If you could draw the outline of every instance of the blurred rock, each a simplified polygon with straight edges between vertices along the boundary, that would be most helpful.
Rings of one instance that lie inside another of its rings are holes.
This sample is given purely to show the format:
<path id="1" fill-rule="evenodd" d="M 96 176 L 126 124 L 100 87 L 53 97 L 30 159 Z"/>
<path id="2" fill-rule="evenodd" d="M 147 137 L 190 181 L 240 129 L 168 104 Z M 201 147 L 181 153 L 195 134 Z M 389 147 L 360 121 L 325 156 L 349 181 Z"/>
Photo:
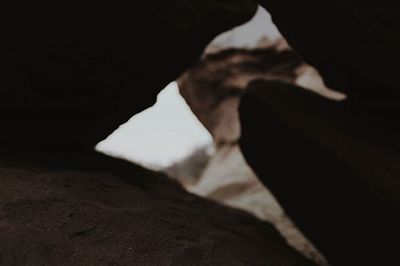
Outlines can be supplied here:
<path id="1" fill-rule="evenodd" d="M 294 53 L 287 49 L 282 50 L 278 49 L 279 42 L 270 47 L 252 50 L 236 49 L 224 50 L 218 53 L 213 54 L 209 54 L 181 76 L 178 81 L 181 94 L 185 98 L 192 110 L 214 137 L 216 144 L 235 143 L 239 139 L 240 133 L 240 126 L 237 111 L 240 97 L 249 82 L 255 79 L 267 79 L 276 78 L 294 82 L 297 76 L 296 69 L 302 65 L 301 59 Z"/>
<path id="2" fill-rule="evenodd" d="M 400 43 L 400 11 L 399 13 L 400 3 L 395 0 L 369 0 L 365 1 L 353 0 L 307 0 L 303 1 L 289 0 L 263 0 L 259 3 L 270 12 L 273 20 L 277 24 L 278 28 L 294 49 L 301 54 L 306 61 L 318 69 L 324 78 L 328 87 L 339 90 L 352 97 L 359 98 L 395 97 L 399 99 L 400 92 L 398 88 L 398 75 L 400 71 L 400 54 L 398 50 Z"/>
<path id="3" fill-rule="evenodd" d="M 375 126 L 380 117 L 368 116 L 349 100 L 339 102 L 326 99 L 286 82 L 278 81 L 258 81 L 250 84 L 240 104 L 240 115 L 242 130 L 240 145 L 247 162 L 271 191 L 289 216 L 302 231 L 322 252 L 333 265 L 395 265 L 399 263 L 396 243 L 400 236 L 400 178 L 398 138 L 399 131 L 392 127 L 386 127 L 385 118 L 380 127 Z"/>
<path id="4" fill-rule="evenodd" d="M 319 265 L 327 265 L 324 259 L 319 253 L 302 234 L 286 215 L 271 193 L 260 181 L 245 161 L 238 145 L 232 146 L 227 145 L 218 149 L 217 153 L 213 156 L 201 175 L 197 183 L 186 184 L 187 189 L 193 193 L 216 201 L 228 206 L 244 210 L 251 213 L 261 220 L 271 222 L 288 242 L 292 246 L 306 256 L 314 261 Z"/>
<path id="5" fill-rule="evenodd" d="M 63 159 L 62 169 L 50 168 L 44 165 L 36 165 L 13 159 L 2 160 L 0 172 L 0 265 L 182 265 L 313 265 L 290 248 L 271 225 L 260 221 L 247 213 L 221 206 L 214 202 L 187 193 L 180 186 L 161 175 L 144 170 L 129 163 L 104 157 L 100 154 L 93 157 Z"/>
<path id="6" fill-rule="evenodd" d="M 400 54 L 396 51 L 400 44 L 400 17 L 398 1 L 360 1 L 356 0 L 346 1 L 278 1 L 260 1 L 271 14 L 274 21 L 291 46 L 309 63 L 318 69 L 328 86 L 346 93 L 347 100 L 339 103 L 326 100 L 290 84 L 279 82 L 258 82 L 252 84 L 241 105 L 241 118 L 243 134 L 241 145 L 246 159 L 300 228 L 317 246 L 333 264 L 344 265 L 366 264 L 385 265 L 400 264 L 395 244 L 400 236 L 399 172 L 398 166 L 399 148 L 397 118 L 400 112 L 398 82 Z M 302 83 L 308 79 L 301 78 L 298 82 Z"/>
<path id="7" fill-rule="evenodd" d="M 290 244 L 320 265 L 326 265 L 326 261 L 287 217 L 282 209 L 271 194 L 260 181 L 244 160 L 242 154 L 237 145 L 240 138 L 240 124 L 238 110 L 241 95 L 246 91 L 248 83 L 258 79 L 267 80 L 281 80 L 293 83 L 299 82 L 306 87 L 300 89 L 314 91 L 324 96 L 339 99 L 341 95 L 327 88 L 316 70 L 302 61 L 290 48 L 283 39 L 271 42 L 266 39 L 257 44 L 261 47 L 251 50 L 241 49 L 215 50 L 211 53 L 204 56 L 201 61 L 183 75 L 178 80 L 181 93 L 188 103 L 192 110 L 213 135 L 217 148 L 216 154 L 210 157 L 208 164 L 199 171 L 199 167 L 193 167 L 193 160 L 182 162 L 186 167 L 171 174 L 179 177 L 180 182 L 192 193 L 212 199 L 229 206 L 242 209 L 250 212 L 263 220 L 271 222 L 275 225 Z M 190 169 L 192 174 L 188 174 Z"/>

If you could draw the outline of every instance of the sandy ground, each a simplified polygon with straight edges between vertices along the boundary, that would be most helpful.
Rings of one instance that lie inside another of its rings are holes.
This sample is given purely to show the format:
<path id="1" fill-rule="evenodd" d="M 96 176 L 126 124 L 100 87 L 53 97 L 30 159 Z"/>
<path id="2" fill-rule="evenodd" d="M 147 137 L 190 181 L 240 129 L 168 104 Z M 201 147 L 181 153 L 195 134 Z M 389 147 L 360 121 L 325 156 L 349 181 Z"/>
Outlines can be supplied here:
<path id="1" fill-rule="evenodd" d="M 159 174 L 150 172 L 129 163 L 109 158 L 85 159 L 73 156 L 76 164 L 72 163 L 62 169 L 56 169 L 43 165 L 37 166 L 21 161 L 0 160 L 0 265 L 14 266 L 33 265 L 225 265 L 312 265 L 287 245 L 284 240 L 270 224 L 263 222 L 244 212 L 226 207 L 186 192 L 178 184 Z M 63 158 L 63 163 L 67 162 L 67 158 Z"/>

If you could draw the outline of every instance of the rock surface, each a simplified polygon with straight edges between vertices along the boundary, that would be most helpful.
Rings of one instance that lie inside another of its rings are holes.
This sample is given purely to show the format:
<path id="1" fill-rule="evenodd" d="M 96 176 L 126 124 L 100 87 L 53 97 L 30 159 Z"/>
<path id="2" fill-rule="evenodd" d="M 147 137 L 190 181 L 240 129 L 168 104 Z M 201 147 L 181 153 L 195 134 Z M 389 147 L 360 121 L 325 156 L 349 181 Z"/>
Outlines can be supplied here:
<path id="1" fill-rule="evenodd" d="M 0 265 L 80 264 L 145 265 L 151 264 L 198 265 L 222 264 L 237 265 L 306 265 L 310 263 L 291 249 L 273 228 L 249 215 L 188 194 L 175 184 L 127 163 L 90 154 L 89 150 L 135 113 L 152 104 L 158 91 L 182 72 L 199 56 L 208 42 L 217 34 L 249 19 L 257 7 L 253 1 L 153 1 L 127 3 L 82 2 L 78 4 L 61 1 L 46 2 L 6 3 L 2 9 L 2 30 L 5 48 L 1 52 L 3 70 L 0 81 L 0 146 L 2 153 L 0 176 Z M 307 61 L 319 69 L 328 85 L 349 95 L 346 102 L 331 102 L 286 82 L 269 80 L 252 83 L 247 89 L 240 108 L 242 131 L 241 147 L 248 162 L 277 198 L 294 221 L 334 265 L 399 265 L 395 243 L 399 239 L 400 209 L 398 118 L 398 88 L 400 32 L 398 26 L 400 19 L 398 2 L 393 0 L 379 1 L 317 1 L 261 0 L 289 42 Z M 215 92 L 221 97 L 231 97 L 229 108 L 236 109 L 240 93 L 255 76 L 236 80 L 231 78 L 232 91 Z M 239 134 L 236 114 L 230 113 L 233 131 L 221 132 L 211 115 L 202 118 L 214 134 L 235 142 Z M 216 114 L 212 101 L 205 101 L 203 108 Z M 19 159 L 14 158 L 7 151 L 17 152 Z M 67 150 L 86 152 L 68 155 Z M 289 82 L 297 76 L 290 73 Z M 38 150 L 52 153 L 38 154 Z"/>
<path id="2" fill-rule="evenodd" d="M 50 2 L 38 1 L 9 2 L 2 5 L 1 26 L 4 47 L 1 52 L 0 101 L 0 149 L 21 150 L 84 150 L 91 149 L 134 114 L 152 105 L 158 92 L 174 79 L 200 56 L 207 43 L 218 34 L 250 19 L 256 10 L 256 4 L 252 1 L 243 0 L 227 1 L 213 1 L 205 0 L 190 2 L 184 0 L 174 1 L 81 1 L 77 3 L 60 0 Z"/>
<path id="3" fill-rule="evenodd" d="M 207 55 L 179 78 L 178 82 L 181 94 L 186 100 L 194 113 L 205 126 L 212 134 L 217 145 L 233 143 L 237 142 L 240 136 L 240 125 L 237 110 L 240 100 L 240 96 L 246 88 L 248 83 L 255 79 L 280 79 L 294 82 L 297 76 L 296 69 L 300 67 L 303 63 L 299 57 L 292 51 L 288 49 L 283 40 L 276 42 L 272 42 L 269 47 L 249 50 L 241 49 L 229 49 Z"/>
<path id="4" fill-rule="evenodd" d="M 307 0 L 303 1 L 289 0 L 262 0 L 258 1 L 271 13 L 272 18 L 291 46 L 303 56 L 306 61 L 317 68 L 321 73 L 329 87 L 342 91 L 351 97 L 374 97 L 372 98 L 389 96 L 399 98 L 398 81 L 398 75 L 400 71 L 400 54 L 398 50 L 400 43 L 400 30 L 398 26 L 400 22 L 399 2 L 395 0 L 370 0 L 366 1 L 352 0 Z"/>
<path id="5" fill-rule="evenodd" d="M 62 168 L 52 168 L 9 159 L 1 161 L 0 178 L 0 265 L 7 265 L 194 265 L 313 265 L 290 248 L 271 225 L 260 221 L 247 213 L 221 206 L 215 203 L 187 193 L 178 185 L 158 174 L 150 172 L 125 162 L 95 155 L 95 157 L 62 159 Z"/>
<path id="6" fill-rule="evenodd" d="M 318 69 L 328 86 L 346 93 L 349 98 L 341 103 L 329 101 L 291 84 L 275 81 L 251 83 L 243 99 L 240 109 L 242 128 L 241 146 L 247 161 L 276 197 L 292 219 L 334 265 L 388 265 L 399 264 L 396 243 L 400 236 L 400 221 L 399 148 L 397 118 L 400 112 L 398 82 L 400 54 L 397 48 L 400 44 L 400 17 L 398 1 L 363 1 L 353 0 L 347 1 L 335 0 L 317 1 L 268 0 L 260 2 L 271 14 L 274 21 L 291 46 L 309 63 Z"/>
<path id="7" fill-rule="evenodd" d="M 246 211 L 251 213 L 261 220 L 272 223 L 291 246 L 308 258 L 312 259 L 317 265 L 323 266 L 328 265 L 326 261 L 310 242 L 299 230 L 288 217 L 271 193 L 247 164 L 239 148 L 237 144 L 234 146 L 225 146 L 218 149 L 216 154 L 213 156 L 201 175 L 197 183 L 186 185 L 186 187 L 190 192 L 200 196 L 208 198 L 228 206 Z"/>
<path id="8" fill-rule="evenodd" d="M 283 39 L 272 41 L 265 39 L 257 45 L 258 49 L 229 49 L 225 50 L 209 49 L 213 53 L 207 54 L 178 80 L 180 91 L 196 115 L 211 132 L 217 147 L 216 153 L 212 156 L 207 164 L 199 164 L 195 168 L 193 162 L 204 162 L 204 157 L 196 153 L 186 162 L 182 162 L 186 167 L 171 174 L 182 182 L 189 191 L 201 196 L 210 198 L 228 206 L 242 209 L 252 213 L 263 220 L 273 223 L 292 246 L 321 265 L 326 265 L 326 261 L 293 224 L 268 190 L 260 181 L 244 160 L 240 150 L 237 144 L 240 137 L 240 124 L 238 110 L 241 95 L 246 91 L 248 84 L 255 80 L 280 80 L 293 83 L 300 83 L 305 86 L 310 86 L 301 89 L 312 90 L 327 97 L 335 98 L 337 93 L 325 87 L 323 81 L 316 70 L 303 62 L 296 53 L 291 50 Z M 193 174 L 188 174 L 190 168 Z"/>
<path id="9" fill-rule="evenodd" d="M 268 187 L 288 214 L 302 231 L 322 252 L 333 265 L 392 265 L 399 264 L 398 249 L 396 244 L 400 236 L 400 179 L 398 135 L 396 128 L 387 126 L 387 121 L 359 110 L 351 100 L 339 102 L 331 101 L 291 84 L 280 81 L 258 81 L 250 84 L 240 104 L 240 115 L 242 128 L 241 147 L 247 161 L 261 179 Z M 381 122 L 379 127 L 375 126 L 377 122 Z"/>

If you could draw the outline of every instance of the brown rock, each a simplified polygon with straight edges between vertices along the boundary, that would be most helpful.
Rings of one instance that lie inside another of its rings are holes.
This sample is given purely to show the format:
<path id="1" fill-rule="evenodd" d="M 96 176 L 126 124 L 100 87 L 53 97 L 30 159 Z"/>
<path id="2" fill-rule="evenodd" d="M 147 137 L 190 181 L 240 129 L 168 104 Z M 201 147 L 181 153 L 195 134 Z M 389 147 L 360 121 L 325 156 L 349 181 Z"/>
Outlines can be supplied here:
<path id="1" fill-rule="evenodd" d="M 69 166 L 64 165 L 68 170 L 53 169 L 43 166 L 28 165 L 14 160 L 3 162 L 0 172 L 0 265 L 283 265 L 311 265 L 305 259 L 290 248 L 271 225 L 260 221 L 247 213 L 221 206 L 215 203 L 187 193 L 180 186 L 158 174 L 152 173 L 125 162 L 96 155 L 92 158 L 78 159 L 71 159 Z"/>
<path id="2" fill-rule="evenodd" d="M 303 1 L 289 0 L 264 0 L 260 2 L 271 14 L 273 20 L 277 25 L 280 31 L 292 47 L 303 56 L 306 61 L 317 68 L 325 79 L 328 87 L 342 91 L 351 97 L 366 97 L 370 98 L 395 97 L 399 100 L 398 77 L 400 70 L 400 54 L 398 50 L 400 43 L 400 21 L 399 2 L 395 0 L 368 0 L 364 1 L 354 0 L 307 0 Z"/>
<path id="3" fill-rule="evenodd" d="M 368 116 L 349 100 L 340 102 L 331 101 L 291 84 L 279 81 L 259 81 L 251 84 L 240 104 L 240 115 L 242 127 L 241 148 L 248 163 L 276 197 L 287 213 L 301 230 L 334 265 L 396 265 L 399 261 L 396 242 L 400 236 L 400 170 L 399 165 L 400 155 L 397 143 L 398 133 L 394 128 L 385 127 L 386 123 L 376 128 L 376 120 L 380 117 Z"/>

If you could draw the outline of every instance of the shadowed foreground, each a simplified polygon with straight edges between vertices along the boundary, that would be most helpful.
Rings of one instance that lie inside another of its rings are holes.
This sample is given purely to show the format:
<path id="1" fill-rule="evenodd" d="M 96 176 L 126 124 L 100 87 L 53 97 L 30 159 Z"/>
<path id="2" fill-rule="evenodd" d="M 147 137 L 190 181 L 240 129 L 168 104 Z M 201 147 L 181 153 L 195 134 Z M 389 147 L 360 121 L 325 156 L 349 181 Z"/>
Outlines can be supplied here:
<path id="1" fill-rule="evenodd" d="M 388 119 L 369 115 L 356 103 L 351 100 L 336 102 L 328 100 L 291 84 L 280 81 L 257 81 L 251 83 L 240 105 L 242 132 L 240 144 L 246 160 L 283 206 L 288 214 L 308 238 L 315 244 L 333 265 L 397 265 L 399 261 L 396 243 L 400 237 L 399 228 L 400 221 L 399 202 L 399 154 L 397 142 L 398 131 L 393 128 Z"/>
<path id="2" fill-rule="evenodd" d="M 76 168 L 81 170 L 59 170 L 41 166 L 28 165 L 14 160 L 1 163 L 0 177 L 0 265 L 286 265 L 310 265 L 305 259 L 290 248 L 271 225 L 260 221 L 246 213 L 225 207 L 185 192 L 180 186 L 158 174 L 150 172 L 125 162 L 96 155 L 62 166 L 66 169 Z M 69 161 L 64 157 L 63 162 Z M 95 171 L 90 168 L 101 169 Z"/>

